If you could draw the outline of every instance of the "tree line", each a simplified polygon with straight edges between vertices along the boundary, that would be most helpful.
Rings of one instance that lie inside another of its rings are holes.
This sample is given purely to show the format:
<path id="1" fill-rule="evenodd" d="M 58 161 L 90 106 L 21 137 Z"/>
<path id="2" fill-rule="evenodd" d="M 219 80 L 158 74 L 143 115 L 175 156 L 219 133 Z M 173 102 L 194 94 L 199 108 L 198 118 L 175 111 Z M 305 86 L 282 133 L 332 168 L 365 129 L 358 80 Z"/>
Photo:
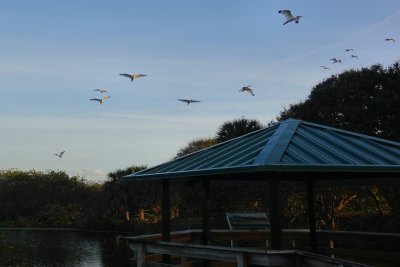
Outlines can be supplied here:
<path id="1" fill-rule="evenodd" d="M 101 184 L 91 183 L 79 177 L 69 176 L 64 171 L 49 171 L 45 172 L 33 171 L 6 170 L 0 171 L 0 227 L 70 227 L 88 229 L 110 230 L 142 233 L 160 231 L 161 211 L 161 182 L 121 182 L 119 178 L 146 168 L 146 166 L 132 166 L 125 169 L 120 169 L 109 173 L 106 182 Z M 269 125 L 288 118 L 296 118 L 400 142 L 400 64 L 397 62 L 387 68 L 377 65 L 357 70 L 349 70 L 330 77 L 313 87 L 309 96 L 303 101 L 289 105 Z M 323 229 L 400 232 L 400 203 L 399 186 L 365 186 L 363 187 L 325 187 L 316 189 L 316 213 L 318 228 Z M 211 226 L 215 228 L 227 228 L 225 212 L 231 210 L 245 210 L 258 211 L 265 210 L 268 184 L 264 182 L 236 182 L 216 181 L 211 183 Z M 201 222 L 201 189 L 199 184 L 173 184 L 171 190 L 171 216 L 173 229 L 200 228 Z M 242 118 L 223 123 L 217 130 L 216 136 L 197 139 L 190 142 L 178 151 L 176 158 L 264 127 L 261 123 L 256 120 Z M 281 198 L 284 228 L 308 228 L 306 197 L 305 188 L 283 183 Z"/>

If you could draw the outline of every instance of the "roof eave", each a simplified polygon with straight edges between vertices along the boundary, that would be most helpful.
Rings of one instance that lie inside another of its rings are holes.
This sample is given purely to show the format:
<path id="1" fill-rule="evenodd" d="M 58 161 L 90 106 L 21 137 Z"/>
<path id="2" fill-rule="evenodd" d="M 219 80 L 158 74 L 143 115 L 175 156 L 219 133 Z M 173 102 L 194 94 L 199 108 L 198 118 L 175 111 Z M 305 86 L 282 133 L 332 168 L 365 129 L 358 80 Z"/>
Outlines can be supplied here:
<path id="1" fill-rule="evenodd" d="M 400 178 L 400 166 L 388 165 L 356 165 L 296 165 L 275 164 L 271 165 L 260 165 L 240 166 L 224 168 L 197 170 L 177 171 L 179 172 L 159 173 L 133 174 L 122 177 L 121 181 L 144 180 L 159 180 L 164 179 L 187 178 L 203 177 L 206 176 L 216 178 L 223 176 L 235 174 L 264 173 L 304 173 L 304 172 L 312 174 L 319 173 L 368 173 L 372 174 L 377 173 L 389 173 L 393 174 L 398 173 Z"/>

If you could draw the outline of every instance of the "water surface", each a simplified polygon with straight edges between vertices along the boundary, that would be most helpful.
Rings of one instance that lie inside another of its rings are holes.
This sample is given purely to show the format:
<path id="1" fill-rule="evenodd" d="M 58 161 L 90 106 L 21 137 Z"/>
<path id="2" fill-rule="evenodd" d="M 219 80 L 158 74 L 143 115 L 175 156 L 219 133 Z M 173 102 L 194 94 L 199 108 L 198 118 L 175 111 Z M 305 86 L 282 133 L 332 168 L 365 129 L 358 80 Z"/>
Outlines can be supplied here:
<path id="1" fill-rule="evenodd" d="M 125 244 L 117 241 L 117 234 L 88 232 L 61 230 L 0 230 L 0 236 L 9 242 L 20 246 L 27 247 L 32 254 L 32 262 L 34 267 L 52 267 L 56 266 L 87 267 L 127 267 L 134 266 L 129 261 L 129 253 L 126 248 Z"/>

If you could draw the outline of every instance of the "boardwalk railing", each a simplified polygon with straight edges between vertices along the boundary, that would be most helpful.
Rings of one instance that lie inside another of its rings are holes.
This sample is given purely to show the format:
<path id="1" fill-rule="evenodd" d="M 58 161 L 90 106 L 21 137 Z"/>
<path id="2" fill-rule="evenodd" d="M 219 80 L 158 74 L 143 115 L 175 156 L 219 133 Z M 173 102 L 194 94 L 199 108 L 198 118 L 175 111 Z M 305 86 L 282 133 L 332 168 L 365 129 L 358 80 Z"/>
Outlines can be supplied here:
<path id="1" fill-rule="evenodd" d="M 318 253 L 326 255 L 332 258 L 344 258 L 363 262 L 367 262 L 371 264 L 386 262 L 390 266 L 400 266 L 400 234 L 376 233 L 345 231 L 329 231 L 317 230 L 318 244 Z M 239 250 L 244 246 L 261 249 L 264 251 L 268 250 L 265 240 L 269 240 L 270 236 L 270 232 L 266 230 L 212 230 L 210 235 L 211 237 L 211 245 L 225 246 L 227 250 L 232 240 L 238 245 Z M 295 251 L 302 250 L 309 251 L 309 233 L 308 229 L 298 229 L 296 230 L 283 230 L 284 244 L 284 249 Z M 171 242 L 189 245 L 195 245 L 200 243 L 201 237 L 201 230 L 185 230 L 171 233 Z M 161 234 L 155 234 L 153 235 L 147 235 L 122 238 L 131 242 L 136 241 L 161 241 Z"/>
<path id="2" fill-rule="evenodd" d="M 361 264 L 337 259 L 301 251 L 288 250 L 276 251 L 268 251 L 268 254 L 265 250 L 255 249 L 233 248 L 228 247 L 187 244 L 168 242 L 159 242 L 142 240 L 126 237 L 121 238 L 128 242 L 130 247 L 135 253 L 135 261 L 137 267 L 154 266 L 171 266 L 171 264 L 166 265 L 161 263 L 147 260 L 147 254 L 154 260 L 154 254 L 159 255 L 164 255 L 175 256 L 174 261 L 175 266 L 187 267 L 192 266 L 196 259 L 233 263 L 236 267 L 247 267 L 248 265 L 267 266 L 310 267 L 369 267 L 369 265 Z"/>

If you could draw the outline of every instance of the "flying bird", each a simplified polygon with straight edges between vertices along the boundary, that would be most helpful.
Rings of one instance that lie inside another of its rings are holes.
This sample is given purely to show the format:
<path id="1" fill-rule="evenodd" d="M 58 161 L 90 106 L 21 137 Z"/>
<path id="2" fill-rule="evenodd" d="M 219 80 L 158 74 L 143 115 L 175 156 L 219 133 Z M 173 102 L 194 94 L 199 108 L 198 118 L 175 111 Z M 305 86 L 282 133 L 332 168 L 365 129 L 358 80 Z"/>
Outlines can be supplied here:
<path id="1" fill-rule="evenodd" d="M 253 96 L 254 96 L 254 92 L 253 91 L 250 87 L 252 85 L 248 85 L 248 86 L 243 87 L 238 91 L 241 92 L 247 92 L 251 94 Z"/>
<path id="2" fill-rule="evenodd" d="M 339 58 L 339 60 L 335 58 L 331 58 L 330 60 L 332 61 L 332 64 L 338 63 L 342 63 L 342 62 Z"/>
<path id="3" fill-rule="evenodd" d="M 386 38 L 385 41 L 389 41 L 396 42 L 394 38 Z"/>
<path id="4" fill-rule="evenodd" d="M 355 58 L 359 59 L 357 55 L 353 55 L 352 53 L 351 58 Z"/>
<path id="5" fill-rule="evenodd" d="M 102 105 L 106 99 L 110 98 L 110 96 L 104 96 L 104 97 L 100 99 L 98 98 L 93 98 L 89 100 L 96 101 L 97 101 Z"/>
<path id="6" fill-rule="evenodd" d="M 190 103 L 194 103 L 201 102 L 199 100 L 187 99 L 177 99 L 180 101 L 187 103 L 188 106 Z"/>
<path id="7" fill-rule="evenodd" d="M 128 78 L 131 79 L 132 83 L 134 81 L 132 80 L 139 78 L 147 76 L 146 74 L 120 74 L 120 75 Z"/>
<path id="8" fill-rule="evenodd" d="M 354 49 L 350 48 L 344 50 L 347 52 L 354 51 Z"/>
<path id="9" fill-rule="evenodd" d="M 108 91 L 100 89 L 95 89 L 92 91 L 97 91 L 101 93 L 108 93 Z"/>
<path id="10" fill-rule="evenodd" d="M 279 13 L 283 14 L 285 16 L 286 20 L 287 21 L 282 24 L 284 25 L 290 22 L 295 21 L 295 23 L 299 23 L 299 21 L 302 16 L 293 16 L 290 10 L 279 10 Z"/>
<path id="11" fill-rule="evenodd" d="M 322 66 L 320 67 L 326 70 L 330 70 L 330 68 L 325 66 Z"/>
<path id="12" fill-rule="evenodd" d="M 66 150 L 62 151 L 58 154 L 53 154 L 59 157 L 59 158 L 63 158 L 62 157 L 65 152 L 65 151 Z"/>

